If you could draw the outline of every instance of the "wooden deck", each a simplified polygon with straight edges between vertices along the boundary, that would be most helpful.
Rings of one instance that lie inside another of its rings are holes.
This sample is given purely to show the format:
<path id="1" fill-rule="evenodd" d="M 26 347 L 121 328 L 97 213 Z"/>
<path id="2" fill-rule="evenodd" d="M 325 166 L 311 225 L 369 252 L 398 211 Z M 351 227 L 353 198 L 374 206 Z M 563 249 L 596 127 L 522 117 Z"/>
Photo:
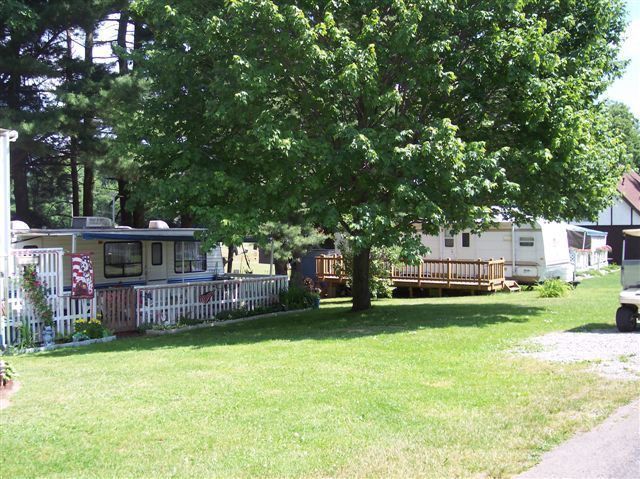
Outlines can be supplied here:
<path id="1" fill-rule="evenodd" d="M 491 292 L 501 290 L 505 284 L 504 267 L 504 259 L 474 260 L 458 260 L 448 259 L 440 260 L 424 259 L 420 265 L 403 265 L 399 266 L 389 265 L 390 277 L 395 287 L 423 288 L 432 289 L 453 289 Z M 341 256 L 317 256 L 316 261 L 316 274 L 319 282 L 324 282 L 330 284 L 345 284 L 347 279 L 344 273 L 343 260 Z"/>

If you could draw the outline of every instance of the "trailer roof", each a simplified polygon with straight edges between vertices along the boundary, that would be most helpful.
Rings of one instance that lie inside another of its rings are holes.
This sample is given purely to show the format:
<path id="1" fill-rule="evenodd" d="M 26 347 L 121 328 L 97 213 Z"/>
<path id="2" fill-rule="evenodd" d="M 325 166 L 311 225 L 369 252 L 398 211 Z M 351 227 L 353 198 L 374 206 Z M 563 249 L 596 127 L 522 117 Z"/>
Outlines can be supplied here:
<path id="1" fill-rule="evenodd" d="M 32 229 L 21 231 L 13 231 L 14 235 L 25 238 L 31 238 L 45 236 L 70 236 L 74 235 L 80 237 L 85 240 L 94 239 L 129 241 L 136 240 L 175 241 L 197 241 L 196 233 L 207 231 L 202 228 L 182 228 L 160 229 L 131 229 L 109 228 L 107 229 Z"/>

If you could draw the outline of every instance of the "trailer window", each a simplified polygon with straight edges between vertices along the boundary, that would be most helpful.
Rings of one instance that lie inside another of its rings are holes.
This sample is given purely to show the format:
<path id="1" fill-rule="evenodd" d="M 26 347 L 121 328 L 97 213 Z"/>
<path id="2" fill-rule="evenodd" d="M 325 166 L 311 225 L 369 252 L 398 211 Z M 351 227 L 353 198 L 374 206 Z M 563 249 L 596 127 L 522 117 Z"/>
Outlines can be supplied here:
<path id="1" fill-rule="evenodd" d="M 104 245 L 104 275 L 107 278 L 142 276 L 142 246 L 141 242 L 106 242 Z"/>
<path id="2" fill-rule="evenodd" d="M 174 242 L 174 256 L 175 260 L 174 269 L 176 273 L 185 273 L 206 271 L 207 267 L 206 262 L 206 254 L 203 250 L 200 242 Z"/>
<path id="3" fill-rule="evenodd" d="M 462 246 L 465 247 L 470 247 L 470 233 L 462 233 Z"/>
<path id="4" fill-rule="evenodd" d="M 534 237 L 520 237 L 519 244 L 522 247 L 533 247 L 534 245 Z"/>
<path id="5" fill-rule="evenodd" d="M 163 263 L 162 243 L 158 242 L 154 242 L 151 246 L 152 250 L 151 251 L 151 261 L 154 266 L 162 265 Z"/>
<path id="6" fill-rule="evenodd" d="M 452 232 L 447 232 L 449 233 L 445 233 L 444 244 L 445 247 L 450 248 L 454 247 L 454 237 Z"/>

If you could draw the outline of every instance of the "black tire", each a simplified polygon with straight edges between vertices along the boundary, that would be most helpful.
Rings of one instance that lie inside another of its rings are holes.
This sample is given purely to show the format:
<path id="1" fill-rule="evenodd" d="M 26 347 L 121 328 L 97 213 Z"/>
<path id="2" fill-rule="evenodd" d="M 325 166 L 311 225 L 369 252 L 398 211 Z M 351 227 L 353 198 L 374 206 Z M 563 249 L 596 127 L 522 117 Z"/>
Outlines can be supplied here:
<path id="1" fill-rule="evenodd" d="M 621 332 L 633 332 L 636 328 L 636 316 L 635 311 L 631 308 L 627 306 L 622 306 L 617 309 L 616 315 L 616 321 L 617 329 Z"/>

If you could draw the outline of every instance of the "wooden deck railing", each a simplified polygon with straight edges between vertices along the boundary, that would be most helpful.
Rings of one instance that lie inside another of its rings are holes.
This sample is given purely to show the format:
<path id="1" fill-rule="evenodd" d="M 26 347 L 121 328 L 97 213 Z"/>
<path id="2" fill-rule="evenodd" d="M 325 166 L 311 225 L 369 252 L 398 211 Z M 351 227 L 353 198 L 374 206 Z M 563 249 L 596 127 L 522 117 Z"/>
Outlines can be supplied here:
<path id="1" fill-rule="evenodd" d="M 388 265 L 390 279 L 398 286 L 437 287 L 460 287 L 467 286 L 471 289 L 485 289 L 492 290 L 502 285 L 505 279 L 504 274 L 504 259 L 474 260 L 459 260 L 447 259 L 439 260 L 425 259 L 418 265 Z M 319 281 L 345 282 L 346 278 L 343 260 L 342 256 L 317 256 L 316 261 L 316 275 Z"/>

